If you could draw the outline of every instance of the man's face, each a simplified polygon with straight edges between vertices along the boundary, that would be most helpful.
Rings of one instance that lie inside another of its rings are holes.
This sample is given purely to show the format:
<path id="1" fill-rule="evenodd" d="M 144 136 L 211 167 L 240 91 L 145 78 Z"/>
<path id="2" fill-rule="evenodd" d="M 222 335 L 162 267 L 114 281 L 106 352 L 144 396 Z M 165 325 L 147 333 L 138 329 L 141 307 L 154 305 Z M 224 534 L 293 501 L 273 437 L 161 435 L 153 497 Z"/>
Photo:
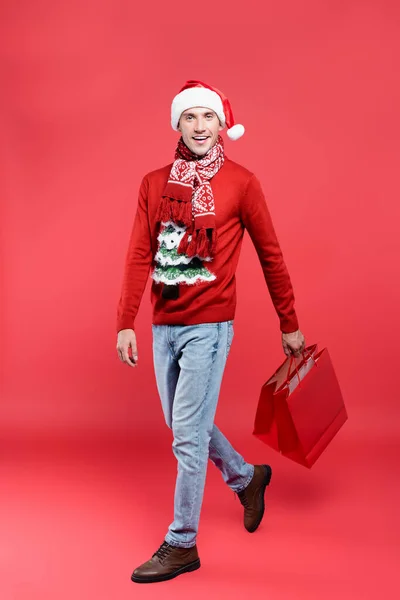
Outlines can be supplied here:
<path id="1" fill-rule="evenodd" d="M 219 133 L 223 128 L 216 113 L 212 110 L 205 107 L 195 107 L 186 110 L 182 113 L 178 124 L 178 128 L 181 133 L 184 142 L 192 152 L 200 156 L 204 156 L 217 141 Z M 207 138 L 197 140 L 196 138 Z"/>

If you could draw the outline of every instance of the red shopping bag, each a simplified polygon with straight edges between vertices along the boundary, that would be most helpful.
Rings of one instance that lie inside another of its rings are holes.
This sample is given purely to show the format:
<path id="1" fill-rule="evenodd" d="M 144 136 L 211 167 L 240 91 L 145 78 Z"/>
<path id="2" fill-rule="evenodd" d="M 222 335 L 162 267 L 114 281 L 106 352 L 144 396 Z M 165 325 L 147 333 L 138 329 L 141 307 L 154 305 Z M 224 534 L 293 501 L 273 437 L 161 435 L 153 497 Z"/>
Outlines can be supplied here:
<path id="1" fill-rule="evenodd" d="M 301 359 L 297 359 L 292 356 L 287 358 L 268 381 L 262 387 L 255 419 L 253 435 L 274 449 L 296 462 L 309 468 L 313 465 L 348 418 L 339 384 L 327 348 L 322 349 L 319 353 L 316 344 L 306 348 Z M 291 371 L 293 363 L 295 368 Z"/>

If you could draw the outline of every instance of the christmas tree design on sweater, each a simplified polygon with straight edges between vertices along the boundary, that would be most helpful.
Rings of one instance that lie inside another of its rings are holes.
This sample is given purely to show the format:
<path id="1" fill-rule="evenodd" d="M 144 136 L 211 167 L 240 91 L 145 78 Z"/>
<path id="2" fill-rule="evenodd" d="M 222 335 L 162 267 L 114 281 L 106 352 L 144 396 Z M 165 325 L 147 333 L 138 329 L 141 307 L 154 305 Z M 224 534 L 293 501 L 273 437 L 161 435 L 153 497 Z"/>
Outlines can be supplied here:
<path id="1" fill-rule="evenodd" d="M 158 283 L 163 283 L 169 285 L 173 285 L 183 283 L 189 285 L 204 281 L 213 281 L 217 277 L 202 264 L 212 259 L 208 257 L 202 258 L 198 256 L 189 257 L 185 254 L 181 254 L 176 251 L 186 230 L 186 226 L 179 226 L 172 221 L 161 222 L 161 229 L 157 239 L 159 243 L 158 249 L 154 259 L 156 264 L 151 277 Z"/>

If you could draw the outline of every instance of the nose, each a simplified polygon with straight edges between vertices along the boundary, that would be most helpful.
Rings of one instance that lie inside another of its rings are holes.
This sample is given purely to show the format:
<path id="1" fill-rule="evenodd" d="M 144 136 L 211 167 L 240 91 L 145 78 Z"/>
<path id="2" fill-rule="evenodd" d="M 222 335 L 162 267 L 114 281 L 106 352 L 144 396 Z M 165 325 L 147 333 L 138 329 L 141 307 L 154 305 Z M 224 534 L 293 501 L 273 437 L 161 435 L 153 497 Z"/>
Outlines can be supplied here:
<path id="1" fill-rule="evenodd" d="M 204 131 L 205 130 L 203 118 L 199 118 L 196 123 L 195 129 L 196 133 L 200 133 Z"/>

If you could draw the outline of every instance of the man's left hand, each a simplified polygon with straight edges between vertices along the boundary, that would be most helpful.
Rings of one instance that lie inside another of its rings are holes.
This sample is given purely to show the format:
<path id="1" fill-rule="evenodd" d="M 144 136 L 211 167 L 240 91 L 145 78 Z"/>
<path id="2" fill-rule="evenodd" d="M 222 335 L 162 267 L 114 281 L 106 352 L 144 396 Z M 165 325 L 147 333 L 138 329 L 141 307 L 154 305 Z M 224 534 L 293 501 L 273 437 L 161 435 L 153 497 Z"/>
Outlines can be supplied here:
<path id="1" fill-rule="evenodd" d="M 301 356 L 305 348 L 305 338 L 300 329 L 296 331 L 291 333 L 282 333 L 282 343 L 284 352 L 288 357 L 294 355 L 296 358 Z"/>

